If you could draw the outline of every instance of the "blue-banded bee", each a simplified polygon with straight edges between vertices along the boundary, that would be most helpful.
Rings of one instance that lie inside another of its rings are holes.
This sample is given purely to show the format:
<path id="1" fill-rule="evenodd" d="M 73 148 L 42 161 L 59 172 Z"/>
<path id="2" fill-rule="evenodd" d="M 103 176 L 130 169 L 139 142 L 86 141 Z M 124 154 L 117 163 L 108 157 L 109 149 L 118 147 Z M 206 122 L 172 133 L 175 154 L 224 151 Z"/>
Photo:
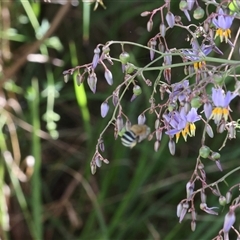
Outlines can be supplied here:
<path id="1" fill-rule="evenodd" d="M 137 143 L 142 141 L 143 140 L 147 138 L 150 133 L 150 129 L 147 125 L 143 125 L 135 124 L 136 125 L 132 125 L 130 129 L 124 132 L 121 138 L 122 144 L 127 147 L 133 148 Z"/>

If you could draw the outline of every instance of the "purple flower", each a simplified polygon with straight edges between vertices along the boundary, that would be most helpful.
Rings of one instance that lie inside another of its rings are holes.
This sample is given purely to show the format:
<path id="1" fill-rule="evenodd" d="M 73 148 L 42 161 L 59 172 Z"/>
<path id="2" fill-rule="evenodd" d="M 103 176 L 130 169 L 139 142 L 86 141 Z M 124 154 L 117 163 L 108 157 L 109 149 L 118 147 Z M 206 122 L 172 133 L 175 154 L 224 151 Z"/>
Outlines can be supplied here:
<path id="1" fill-rule="evenodd" d="M 192 49 L 188 49 L 182 50 L 182 54 L 183 53 L 185 58 L 191 61 L 198 61 L 199 59 L 199 62 L 195 62 L 194 65 L 194 69 L 197 70 L 203 66 L 205 66 L 205 61 L 200 61 L 201 59 L 211 53 L 211 52 L 214 48 L 213 46 L 209 45 L 202 44 L 201 47 L 199 46 L 198 42 L 194 40 L 193 42 L 192 40 Z"/>
<path id="2" fill-rule="evenodd" d="M 224 90 L 220 88 L 212 88 L 212 100 L 215 106 L 215 107 L 212 111 L 211 118 L 216 122 L 214 123 L 218 125 L 220 123 L 221 119 L 224 119 L 226 122 L 228 118 L 229 111 L 228 107 L 232 99 L 234 99 L 237 95 L 236 93 L 232 93 L 229 91 L 225 94 Z"/>
<path id="3" fill-rule="evenodd" d="M 219 8 L 218 13 L 217 19 L 215 16 L 212 20 L 212 23 L 218 28 L 215 35 L 215 38 L 219 36 L 220 37 L 220 41 L 223 42 L 223 38 L 225 38 L 225 42 L 227 43 L 229 37 L 230 39 L 231 35 L 231 31 L 230 28 L 232 24 L 234 18 L 234 14 L 233 16 L 228 16 L 230 15 L 225 14 L 222 8 Z"/>
<path id="4" fill-rule="evenodd" d="M 185 142 L 187 139 L 188 134 L 190 137 L 195 136 L 195 133 L 196 127 L 194 123 L 195 122 L 199 120 L 200 120 L 200 118 L 197 113 L 197 109 L 193 108 L 186 114 L 184 108 L 182 108 L 180 112 L 175 111 L 163 116 L 164 118 L 169 124 L 169 125 L 173 128 L 167 131 L 166 130 L 166 134 L 171 136 L 176 135 L 176 142 L 178 142 L 181 132 Z"/>
<path id="5" fill-rule="evenodd" d="M 187 80 L 182 81 L 184 82 L 175 83 L 177 84 L 172 84 L 172 92 L 169 97 L 170 101 L 174 101 L 173 102 L 177 101 L 178 98 L 179 102 L 182 102 L 186 100 L 191 91 L 189 87 L 189 81 Z"/>

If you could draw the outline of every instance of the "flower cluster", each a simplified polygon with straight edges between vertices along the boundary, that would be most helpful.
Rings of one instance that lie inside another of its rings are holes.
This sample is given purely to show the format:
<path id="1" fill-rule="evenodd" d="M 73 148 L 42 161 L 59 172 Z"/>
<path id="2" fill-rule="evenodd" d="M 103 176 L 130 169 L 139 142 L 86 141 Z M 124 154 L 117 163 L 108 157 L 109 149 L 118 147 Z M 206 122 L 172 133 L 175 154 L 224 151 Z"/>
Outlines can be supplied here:
<path id="1" fill-rule="evenodd" d="M 124 136 L 124 146 L 135 146 L 139 139 L 147 139 L 154 142 L 154 150 L 158 151 L 164 133 L 169 139 L 169 151 L 173 156 L 176 151 L 176 147 L 181 135 L 186 142 L 197 134 L 197 126 L 201 124 L 203 130 L 201 144 L 196 162 L 196 167 L 192 176 L 186 187 L 188 196 L 178 204 L 177 215 L 181 223 L 188 211 L 192 213 L 192 231 L 196 226 L 196 213 L 193 199 L 200 193 L 201 200 L 200 209 L 208 214 L 217 215 L 216 207 L 207 207 L 205 188 L 209 188 L 214 194 L 218 196 L 222 205 L 230 202 L 230 200 L 225 201 L 216 184 L 208 185 L 202 159 L 205 158 L 215 162 L 221 172 L 222 168 L 220 161 L 221 157 L 220 153 L 212 150 L 205 142 L 206 136 L 213 138 L 215 134 L 227 133 L 226 141 L 236 137 L 236 132 L 239 127 L 238 120 L 233 120 L 230 107 L 231 101 L 239 96 L 239 88 L 238 79 L 235 73 L 235 67 L 240 64 L 238 60 L 229 61 L 223 58 L 223 52 L 218 46 L 218 36 L 221 43 L 224 40 L 232 46 L 231 39 L 231 27 L 236 15 L 230 15 L 227 6 L 219 5 L 214 13 L 208 15 L 206 19 L 202 21 L 198 25 L 184 26 L 180 17 L 176 16 L 170 10 L 170 1 L 166 1 L 162 6 L 152 11 L 146 11 L 141 14 L 142 17 L 149 17 L 147 24 L 147 31 L 151 32 L 154 27 L 154 17 L 158 12 L 162 15 L 158 33 L 150 38 L 146 46 L 129 42 L 110 41 L 105 44 L 100 44 L 95 48 L 92 63 L 70 69 L 64 72 L 65 77 L 78 70 L 78 83 L 83 84 L 84 76 L 88 75 L 87 82 L 92 92 L 96 93 L 97 77 L 95 70 L 100 65 L 104 71 L 104 77 L 109 85 L 113 85 L 113 75 L 107 66 L 106 62 L 111 65 L 117 60 L 123 73 L 123 81 L 119 83 L 101 105 L 101 117 L 108 117 L 110 108 L 109 102 L 112 101 L 114 108 L 112 116 L 108 124 L 99 137 L 94 156 L 91 162 L 91 170 L 94 175 L 97 167 L 101 167 L 102 163 L 110 163 L 103 155 L 104 149 L 104 133 L 110 125 L 114 124 L 114 139 Z M 153 93 L 149 96 L 149 106 L 137 117 L 138 125 L 146 126 L 142 128 L 137 127 L 131 128 L 131 123 L 122 105 L 121 100 L 129 87 L 133 90 L 132 98 L 128 100 L 133 105 L 135 99 L 141 97 L 143 88 L 151 88 Z M 167 31 L 174 27 L 183 29 L 189 34 L 191 47 L 179 49 L 170 48 L 165 38 Z M 124 45 L 133 45 L 149 50 L 150 63 L 143 67 L 134 65 L 131 61 L 130 53 L 125 52 Z M 191 21 L 190 12 L 196 7 L 193 13 L 193 17 L 198 20 L 204 17 L 205 11 L 193 0 L 189 1 L 181 0 L 179 7 L 189 21 Z M 234 205 L 226 216 L 222 232 L 226 235 L 231 228 L 235 221 L 234 211 L 238 206 Z M 150 134 L 138 129 L 146 129 L 147 114 L 155 114 L 156 118 L 154 126 Z M 187 76 L 182 79 L 172 79 L 172 69 L 183 66 L 183 71 Z M 117 59 L 110 55 L 111 45 L 121 44 L 122 51 Z M 158 76 L 152 79 L 146 78 L 146 72 L 151 70 L 159 72 Z M 231 91 L 228 89 L 226 80 L 230 75 L 235 84 Z M 194 190 L 196 181 L 200 181 L 202 188 Z M 218 57 L 214 58 L 207 57 L 215 51 Z M 155 99 L 160 92 L 161 101 Z M 139 82 L 135 81 L 136 77 L 141 78 Z M 179 56 L 182 61 L 177 63 Z M 153 64 L 159 63 L 157 67 Z"/>

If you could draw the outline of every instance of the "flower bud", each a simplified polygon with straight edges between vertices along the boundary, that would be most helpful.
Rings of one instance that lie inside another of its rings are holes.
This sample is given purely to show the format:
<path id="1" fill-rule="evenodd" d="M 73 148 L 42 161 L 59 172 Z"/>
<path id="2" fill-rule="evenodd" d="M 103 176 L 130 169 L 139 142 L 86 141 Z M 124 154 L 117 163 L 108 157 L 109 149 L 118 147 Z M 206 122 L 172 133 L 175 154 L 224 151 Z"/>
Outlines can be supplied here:
<path id="1" fill-rule="evenodd" d="M 197 20 L 202 19 L 203 18 L 205 13 L 204 9 L 199 6 L 200 7 L 198 7 L 194 10 L 193 17 Z"/>
<path id="2" fill-rule="evenodd" d="M 170 153 L 173 155 L 175 154 L 175 150 L 176 146 L 174 141 L 171 139 L 170 140 L 168 145 Z"/>
<path id="3" fill-rule="evenodd" d="M 145 11 L 141 13 L 141 16 L 144 17 L 148 16 L 148 15 L 152 13 L 148 11 Z"/>
<path id="4" fill-rule="evenodd" d="M 118 103 L 119 101 L 118 93 L 114 92 L 113 93 L 112 98 L 112 102 L 115 107 Z"/>
<path id="5" fill-rule="evenodd" d="M 174 28 L 173 27 L 175 23 L 175 19 L 174 15 L 170 12 L 169 11 L 166 15 L 166 20 L 170 28 Z"/>
<path id="6" fill-rule="evenodd" d="M 215 74 L 211 77 L 213 77 L 213 80 L 217 85 L 222 86 L 223 85 L 225 81 L 225 77 L 223 75 L 217 74 Z"/>
<path id="7" fill-rule="evenodd" d="M 226 197 L 222 196 L 220 196 L 219 199 L 219 203 L 221 206 L 225 206 L 227 202 L 226 199 Z"/>
<path id="8" fill-rule="evenodd" d="M 98 155 L 95 159 L 96 166 L 100 168 L 102 165 L 102 161 L 101 161 L 99 156 Z"/>
<path id="9" fill-rule="evenodd" d="M 66 84 L 69 80 L 69 74 L 64 74 L 64 81 Z"/>
<path id="10" fill-rule="evenodd" d="M 106 69 L 104 75 L 106 80 L 109 85 L 112 85 L 113 83 L 113 77 L 111 72 L 109 71 L 111 70 Z"/>
<path id="11" fill-rule="evenodd" d="M 94 56 L 92 61 L 92 65 L 93 69 L 95 69 L 98 63 L 100 56 L 100 52 L 101 52 L 99 47 L 96 47 L 94 50 Z"/>
<path id="12" fill-rule="evenodd" d="M 126 64 L 129 60 L 130 59 L 130 55 L 126 52 L 122 52 L 119 57 L 120 60 L 122 64 Z"/>
<path id="13" fill-rule="evenodd" d="M 179 6 L 180 10 L 185 11 L 183 10 L 187 10 L 188 6 L 187 7 L 187 2 L 183 0 L 181 0 L 179 4 Z"/>
<path id="14" fill-rule="evenodd" d="M 95 73 L 93 73 L 89 75 L 87 79 L 88 84 L 92 92 L 95 93 L 96 91 L 97 78 Z"/>
<path id="15" fill-rule="evenodd" d="M 156 47 L 157 43 L 158 42 L 154 39 L 151 39 L 149 43 L 150 45 L 150 60 L 152 61 L 154 59 L 155 51 L 154 51 Z"/>
<path id="16" fill-rule="evenodd" d="M 202 102 L 201 98 L 197 96 L 197 97 L 192 98 L 191 101 L 191 107 L 195 108 L 199 108 L 202 104 Z"/>
<path id="17" fill-rule="evenodd" d="M 228 213 L 226 215 L 224 221 L 223 231 L 224 233 L 228 233 L 235 222 L 236 219 L 234 210 L 230 208 L 230 209 Z"/>
<path id="18" fill-rule="evenodd" d="M 206 126 L 206 131 L 209 137 L 212 138 L 214 137 L 214 134 L 212 129 L 210 125 L 208 123 Z"/>
<path id="19" fill-rule="evenodd" d="M 196 227 L 196 221 L 191 221 L 191 230 L 194 231 L 195 231 Z"/>
<path id="20" fill-rule="evenodd" d="M 180 217 L 181 212 L 183 208 L 182 202 L 181 204 L 180 202 L 177 206 L 177 217 Z"/>
<path id="21" fill-rule="evenodd" d="M 223 133 L 225 129 L 226 125 L 225 121 L 224 121 L 220 122 L 220 123 L 217 128 L 217 132 L 219 133 Z"/>
<path id="22" fill-rule="evenodd" d="M 155 129 L 158 129 L 160 125 L 160 121 L 161 120 L 157 119 L 155 121 Z"/>
<path id="23" fill-rule="evenodd" d="M 108 159 L 103 159 L 103 161 L 105 164 L 109 164 L 109 163 Z"/>
<path id="24" fill-rule="evenodd" d="M 116 121 L 116 125 L 119 133 L 123 128 L 125 126 L 123 124 L 123 120 L 121 116 L 118 116 Z"/>
<path id="25" fill-rule="evenodd" d="M 202 190 L 200 194 L 201 198 L 201 202 L 203 203 L 207 203 L 206 202 L 207 197 L 204 191 Z"/>
<path id="26" fill-rule="evenodd" d="M 99 148 L 103 153 L 105 150 L 105 145 L 102 139 L 101 142 L 99 144 Z"/>
<path id="27" fill-rule="evenodd" d="M 221 156 L 220 153 L 216 152 L 214 152 L 211 154 L 211 158 L 214 160 L 219 160 Z"/>
<path id="28" fill-rule="evenodd" d="M 127 63 L 125 67 L 126 73 L 129 74 L 133 73 L 135 69 L 134 65 L 131 63 Z"/>
<path id="29" fill-rule="evenodd" d="M 162 130 L 161 129 L 157 129 L 155 135 L 156 133 L 156 139 L 159 141 L 161 141 L 162 137 Z"/>
<path id="30" fill-rule="evenodd" d="M 138 117 L 138 123 L 139 125 L 143 125 L 145 123 L 146 119 L 146 118 L 144 114 L 140 114 Z"/>
<path id="31" fill-rule="evenodd" d="M 229 127 L 228 132 L 228 138 L 231 139 L 236 138 L 236 129 L 232 123 Z"/>
<path id="32" fill-rule="evenodd" d="M 164 52 L 165 51 L 165 47 L 163 43 L 160 41 L 158 45 L 158 49 L 160 52 Z"/>
<path id="33" fill-rule="evenodd" d="M 160 146 L 160 142 L 159 141 L 155 141 L 154 146 L 154 151 L 157 152 L 158 151 Z"/>
<path id="34" fill-rule="evenodd" d="M 92 162 L 91 161 L 90 166 L 92 175 L 94 175 L 96 172 L 96 164 Z"/>
<path id="35" fill-rule="evenodd" d="M 231 191 L 228 191 L 226 194 L 226 203 L 229 204 L 230 203 L 232 199 L 232 195 Z"/>
<path id="36" fill-rule="evenodd" d="M 159 27 L 160 33 L 162 37 L 165 37 L 166 33 L 166 27 L 164 23 L 161 23 Z"/>
<path id="37" fill-rule="evenodd" d="M 191 198 L 192 194 L 194 190 L 194 183 L 192 182 L 188 182 L 186 185 L 186 187 L 187 199 Z"/>
<path id="38" fill-rule="evenodd" d="M 107 102 L 106 101 L 102 103 L 101 106 L 101 115 L 104 119 L 105 118 L 109 110 L 109 106 Z"/>
<path id="39" fill-rule="evenodd" d="M 210 148 L 206 146 L 202 146 L 199 150 L 199 155 L 203 158 L 208 158 L 211 150 L 210 149 Z"/>
<path id="40" fill-rule="evenodd" d="M 153 21 L 150 19 L 147 23 L 147 31 L 150 32 L 151 32 L 151 31 L 153 27 Z"/>
<path id="41" fill-rule="evenodd" d="M 142 92 L 142 90 L 140 86 L 136 85 L 133 87 L 133 94 L 137 96 L 141 94 Z"/>
<path id="42" fill-rule="evenodd" d="M 78 73 L 76 77 L 77 85 L 79 86 L 83 83 L 84 79 L 84 76 L 79 73 Z"/>
<path id="43" fill-rule="evenodd" d="M 209 119 L 212 113 L 212 105 L 208 102 L 206 102 L 203 107 L 204 107 L 204 113 L 207 119 Z"/>
<path id="44" fill-rule="evenodd" d="M 125 124 L 127 132 L 129 129 L 130 131 L 131 125 L 131 123 L 128 119 Z"/>

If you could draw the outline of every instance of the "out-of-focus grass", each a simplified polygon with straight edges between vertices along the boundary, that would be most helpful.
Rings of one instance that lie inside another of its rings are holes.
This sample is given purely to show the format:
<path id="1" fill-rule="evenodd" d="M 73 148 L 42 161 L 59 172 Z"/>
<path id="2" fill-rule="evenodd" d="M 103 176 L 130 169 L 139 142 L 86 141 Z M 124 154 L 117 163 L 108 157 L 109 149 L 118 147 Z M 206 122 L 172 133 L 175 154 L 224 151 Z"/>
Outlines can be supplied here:
<path id="1" fill-rule="evenodd" d="M 12 191 L 9 197 L 3 190 L 0 197 L 2 230 L 1 234 L 4 239 L 17 239 L 17 233 L 35 239 L 165 239 L 209 239 L 215 235 L 222 224 L 226 209 L 220 208 L 219 217 L 206 215 L 198 209 L 197 230 L 192 233 L 190 229 L 190 216 L 179 225 L 176 215 L 176 206 L 185 196 L 185 185 L 192 173 L 195 161 L 196 151 L 195 144 L 200 144 L 197 139 L 189 143 L 180 142 L 177 146 L 177 153 L 174 157 L 169 154 L 167 143 L 168 139 L 164 137 L 158 152 L 154 152 L 152 142 L 145 141 L 131 150 L 124 148 L 119 139 L 114 141 L 112 128 L 104 135 L 105 155 L 110 161 L 110 165 L 103 165 L 94 176 L 90 175 L 90 162 L 98 136 L 108 120 L 100 118 L 100 105 L 112 91 L 112 87 L 107 86 L 103 77 L 103 71 L 97 67 L 98 80 L 97 93 L 93 95 L 86 84 L 79 87 L 71 80 L 63 85 L 63 71 L 75 65 L 91 62 L 96 44 L 112 40 L 125 40 L 146 43 L 150 37 L 146 30 L 146 19 L 139 17 L 140 13 L 159 6 L 159 2 L 113 1 L 105 1 L 106 11 L 100 5 L 94 13 L 90 5 L 91 14 L 89 25 L 89 40 L 87 45 L 83 31 L 83 6 L 81 1 L 77 7 L 72 7 L 54 34 L 43 42 L 38 52 L 49 59 L 42 64 L 37 57 L 35 62 L 28 62 L 11 78 L 20 89 L 5 89 L 3 95 L 5 99 L 15 104 L 12 109 L 10 104 L 3 108 L 0 119 L 1 126 L 0 143 L 2 158 L 0 164 L 1 189 L 7 187 Z M 20 1 L 17 8 L 11 4 L 5 6 L 16 21 L 11 22 L 12 35 L 4 34 L 4 39 L 10 41 L 12 54 L 19 50 L 24 51 L 19 43 L 24 44 L 24 48 L 28 48 L 29 40 L 34 41 L 50 27 L 55 14 L 61 6 L 57 4 L 43 4 Z M 124 109 L 132 121 L 136 121 L 140 109 L 148 106 L 147 97 L 149 89 L 143 89 L 143 96 L 129 105 L 129 100 L 125 99 Z M 35 157 L 34 174 L 23 183 L 10 164 L 11 160 L 27 175 L 22 165 L 26 156 L 31 155 Z M 230 149 L 232 161 L 228 161 L 228 152 L 223 152 L 221 160 L 226 171 L 232 168 L 238 160 L 239 148 L 234 141 Z M 149 60 L 149 53 L 127 47 L 127 49 L 138 64 L 146 64 Z M 6 127 L 11 118 L 16 128 L 14 133 L 19 142 L 21 154 L 20 162 L 16 161 L 16 143 L 11 137 L 13 133 Z M 206 160 L 206 170 L 211 182 L 222 176 L 213 163 Z M 122 79 L 121 66 L 116 64 L 112 69 L 115 85 Z M 217 197 L 209 195 L 208 204 L 219 207 Z M 222 143 L 219 137 L 211 146 L 217 150 Z M 17 54 L 15 59 L 5 60 L 6 67 L 22 56 Z M 114 57 L 120 55 L 120 47 L 113 50 Z M 174 36 L 167 37 L 170 45 L 174 45 Z M 234 183 L 236 175 L 228 179 L 229 186 Z M 154 126 L 150 115 L 147 120 L 149 125 Z M 56 65 L 56 62 L 64 61 L 64 65 Z M 10 216 L 10 230 L 6 227 Z M 157 20 L 154 26 L 158 32 Z M 155 78 L 150 73 L 149 77 Z"/>

